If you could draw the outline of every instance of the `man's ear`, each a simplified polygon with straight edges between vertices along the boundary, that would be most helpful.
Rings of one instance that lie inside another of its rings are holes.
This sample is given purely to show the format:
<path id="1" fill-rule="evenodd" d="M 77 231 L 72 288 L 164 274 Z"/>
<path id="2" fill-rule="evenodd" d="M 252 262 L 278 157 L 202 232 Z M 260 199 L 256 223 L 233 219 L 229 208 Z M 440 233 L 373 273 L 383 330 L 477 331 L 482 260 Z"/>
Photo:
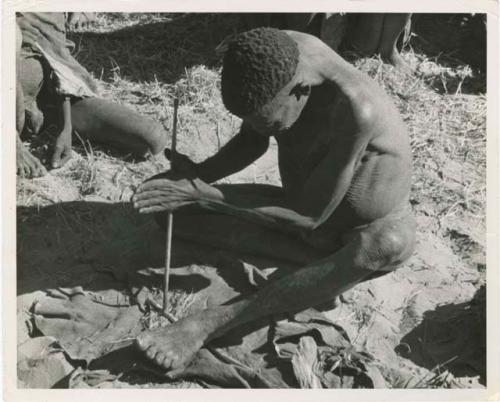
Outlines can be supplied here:
<path id="1" fill-rule="evenodd" d="M 310 86 L 303 83 L 298 83 L 298 84 L 294 86 L 290 92 L 290 95 L 295 95 L 298 101 L 303 96 L 307 96 L 309 95 L 311 91 L 311 87 Z"/>

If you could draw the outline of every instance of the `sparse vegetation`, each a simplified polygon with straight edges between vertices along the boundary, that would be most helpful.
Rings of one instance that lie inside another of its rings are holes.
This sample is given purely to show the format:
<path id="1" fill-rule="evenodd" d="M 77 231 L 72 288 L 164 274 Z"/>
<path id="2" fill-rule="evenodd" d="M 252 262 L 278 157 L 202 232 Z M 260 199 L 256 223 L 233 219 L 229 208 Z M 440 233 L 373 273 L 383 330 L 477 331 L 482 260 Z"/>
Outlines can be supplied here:
<path id="1" fill-rule="evenodd" d="M 350 54 L 343 55 L 379 83 L 390 95 L 399 109 L 408 128 L 414 155 L 414 176 L 411 202 L 418 217 L 420 244 L 436 247 L 429 252 L 439 255 L 423 256 L 395 274 L 395 281 L 404 284 L 406 293 L 397 307 L 384 303 L 386 295 L 376 294 L 360 296 L 364 287 L 347 294 L 349 312 L 340 318 L 356 327 L 356 345 L 376 345 L 375 336 L 386 337 L 394 349 L 401 337 L 422 319 L 423 312 L 441 303 L 455 303 L 470 299 L 475 290 L 485 281 L 486 125 L 486 101 L 484 74 L 456 60 L 451 67 L 445 54 L 430 57 L 424 53 L 426 45 L 422 40 L 418 49 L 406 48 L 401 55 L 415 73 L 398 71 L 376 58 L 363 58 Z M 101 86 L 103 97 L 122 103 L 161 122 L 170 133 L 174 95 L 180 96 L 178 150 L 198 161 L 212 154 L 238 130 L 239 120 L 224 109 L 219 93 L 220 63 L 213 50 L 224 37 L 238 29 L 238 18 L 233 15 L 199 15 L 101 13 L 96 28 L 71 35 L 76 44 L 75 57 L 93 73 Z M 96 144 L 79 143 L 75 140 L 73 158 L 66 166 L 40 179 L 17 181 L 18 222 L 34 240 L 42 217 L 38 212 L 41 208 L 63 202 L 82 201 L 112 203 L 128 202 L 135 188 L 145 179 L 167 168 L 169 163 L 162 156 L 141 161 L 131 160 L 125 155 L 108 151 Z M 228 180 L 278 182 L 273 146 L 264 158 Z M 393 387 L 458 387 L 458 383 L 446 369 L 447 362 L 437 362 L 439 369 L 426 372 L 420 381 L 393 380 Z M 103 237 L 109 233 L 97 234 L 82 214 L 67 217 L 70 209 L 60 211 L 68 221 L 66 230 L 83 230 L 84 235 Z M 192 294 L 171 294 L 171 313 L 179 318 L 188 312 Z M 145 325 L 151 328 L 169 323 L 152 311 L 146 318 Z M 390 336 L 376 332 L 379 324 L 391 320 Z M 88 257 L 83 247 L 67 252 L 83 260 Z M 124 253 L 144 244 L 134 238 L 134 244 L 124 248 Z M 152 291 L 161 300 L 160 289 Z M 47 236 L 39 232 L 38 238 Z M 22 243 L 18 252 L 23 253 Z"/>

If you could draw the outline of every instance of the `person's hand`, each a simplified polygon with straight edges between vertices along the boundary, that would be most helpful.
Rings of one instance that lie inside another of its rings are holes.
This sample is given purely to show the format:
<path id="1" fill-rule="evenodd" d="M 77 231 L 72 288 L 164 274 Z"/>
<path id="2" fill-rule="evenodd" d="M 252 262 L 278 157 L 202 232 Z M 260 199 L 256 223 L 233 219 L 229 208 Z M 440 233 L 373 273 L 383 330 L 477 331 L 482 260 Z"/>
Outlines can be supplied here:
<path id="1" fill-rule="evenodd" d="M 157 177 L 146 181 L 138 187 L 132 199 L 135 208 L 141 213 L 151 213 L 167 211 L 173 211 L 181 207 L 194 204 L 201 199 L 202 193 L 200 187 L 201 183 L 208 186 L 199 179 L 189 179 L 183 178 L 179 179 L 169 178 L 165 177 L 172 171 L 162 174 L 162 177 Z"/>
<path id="2" fill-rule="evenodd" d="M 198 178 L 197 164 L 189 159 L 186 155 L 178 153 L 173 154 L 170 149 L 165 149 L 165 155 L 172 163 L 173 169 L 156 175 L 148 179 L 138 187 L 132 199 L 135 208 L 141 213 L 152 213 L 166 211 L 173 211 L 184 206 L 195 204 L 202 200 L 218 199 L 218 192 L 213 187 Z"/>
<path id="3" fill-rule="evenodd" d="M 191 160 L 188 156 L 177 152 L 173 153 L 170 149 L 166 148 L 164 151 L 165 156 L 171 163 L 171 169 L 168 174 L 168 178 L 175 179 L 175 178 L 179 179 L 183 178 L 192 179 L 198 178 L 197 164 Z"/>
<path id="4" fill-rule="evenodd" d="M 51 163 L 52 168 L 58 168 L 63 166 L 71 157 L 72 148 L 71 131 L 70 129 L 63 129 L 59 135 L 56 141 L 52 158 Z"/>

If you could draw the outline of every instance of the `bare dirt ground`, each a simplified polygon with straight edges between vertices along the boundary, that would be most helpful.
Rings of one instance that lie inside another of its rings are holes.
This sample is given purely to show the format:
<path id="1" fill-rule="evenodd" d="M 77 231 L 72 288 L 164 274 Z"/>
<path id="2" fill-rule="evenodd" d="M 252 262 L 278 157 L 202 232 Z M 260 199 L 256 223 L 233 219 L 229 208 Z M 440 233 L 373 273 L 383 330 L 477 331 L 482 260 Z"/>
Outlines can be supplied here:
<path id="1" fill-rule="evenodd" d="M 409 128 L 414 155 L 414 177 L 411 201 L 418 219 L 418 247 L 411 260 L 394 273 L 358 286 L 344 295 L 344 303 L 327 315 L 346 329 L 355 345 L 362 347 L 376 358 L 387 382 L 393 387 L 482 387 L 485 383 L 485 269 L 486 120 L 485 76 L 460 60 L 455 52 L 432 54 L 428 45 L 433 39 L 419 33 L 417 24 L 416 36 L 401 55 L 415 71 L 414 75 L 401 72 L 375 58 L 360 58 L 352 54 L 343 55 L 379 83 L 392 96 Z M 162 266 L 162 234 L 149 217 L 137 216 L 128 203 L 135 187 L 148 177 L 169 167 L 164 157 L 136 162 L 120 152 L 76 141 L 73 158 L 66 166 L 40 179 L 30 180 L 19 179 L 17 184 L 18 280 L 19 345 L 33 335 L 26 324 L 30 304 L 47 288 L 79 286 L 96 291 L 117 286 L 109 272 Z M 127 105 L 161 122 L 171 132 L 174 93 L 180 95 L 178 150 L 198 161 L 216 152 L 238 129 L 239 120 L 224 110 L 219 92 L 220 64 L 213 50 L 220 40 L 237 29 L 238 21 L 235 16 L 146 14 L 99 14 L 97 27 L 71 35 L 76 44 L 76 58 L 95 75 L 102 88 L 102 96 Z M 229 182 L 279 182 L 274 146 L 269 152 L 250 167 L 225 180 Z M 127 376 L 92 382 L 91 369 L 80 383 L 95 387 L 174 387 L 199 386 L 189 382 L 166 383 L 154 377 Z M 180 317 L 185 312 L 183 302 L 187 296 L 177 295 L 171 311 Z M 36 138 L 31 144 L 42 154 L 48 148 Z M 159 319 L 153 317 L 153 325 L 158 325 Z"/>

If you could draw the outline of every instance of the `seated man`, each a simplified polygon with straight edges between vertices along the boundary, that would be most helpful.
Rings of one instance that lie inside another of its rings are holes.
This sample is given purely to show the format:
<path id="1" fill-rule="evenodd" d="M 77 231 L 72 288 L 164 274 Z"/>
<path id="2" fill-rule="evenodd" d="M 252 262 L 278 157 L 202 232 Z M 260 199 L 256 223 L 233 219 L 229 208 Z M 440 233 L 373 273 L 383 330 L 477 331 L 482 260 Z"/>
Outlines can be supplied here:
<path id="1" fill-rule="evenodd" d="M 307 34 L 270 28 L 258 28 L 238 35 L 229 44 L 223 60 L 222 95 L 225 106 L 243 120 L 240 132 L 215 155 L 196 165 L 178 154 L 180 169 L 152 178 L 141 185 L 132 200 L 139 213 L 156 213 L 166 211 L 192 212 L 193 207 L 249 223 L 258 230 L 280 234 L 282 243 L 286 233 L 290 239 L 290 252 L 295 253 L 298 240 L 307 248 L 314 246 L 322 250 L 327 257 L 304 264 L 297 271 L 270 282 L 249 297 L 206 309 L 202 313 L 189 316 L 165 328 L 143 333 L 137 339 L 137 346 L 166 370 L 181 369 L 202 346 L 238 326 L 272 315 L 299 311 L 328 302 L 363 280 L 394 269 L 411 255 L 414 247 L 415 225 L 409 205 L 409 197 L 412 162 L 408 136 L 397 110 L 388 97 L 371 79 L 346 62 L 320 40 Z M 267 151 L 270 136 L 276 137 L 282 188 L 256 184 L 215 186 L 209 184 L 245 168 Z M 262 237 L 262 250 L 285 249 L 285 245 Z M 209 228 L 199 225 L 196 236 Z"/>
<path id="2" fill-rule="evenodd" d="M 30 153 L 21 140 L 22 133 L 36 135 L 49 120 L 59 125 L 60 133 L 56 141 L 50 164 L 52 168 L 61 167 L 71 156 L 72 132 L 76 131 L 82 138 L 119 146 L 140 156 L 148 152 L 155 154 L 162 151 L 166 142 L 166 133 L 160 124 L 118 104 L 97 98 L 96 86 L 90 74 L 70 54 L 73 43 L 66 39 L 64 13 L 19 13 L 16 18 L 17 26 L 17 49 L 16 118 L 17 138 L 16 143 L 17 173 L 24 177 L 38 177 L 47 173 L 44 165 Z"/>

